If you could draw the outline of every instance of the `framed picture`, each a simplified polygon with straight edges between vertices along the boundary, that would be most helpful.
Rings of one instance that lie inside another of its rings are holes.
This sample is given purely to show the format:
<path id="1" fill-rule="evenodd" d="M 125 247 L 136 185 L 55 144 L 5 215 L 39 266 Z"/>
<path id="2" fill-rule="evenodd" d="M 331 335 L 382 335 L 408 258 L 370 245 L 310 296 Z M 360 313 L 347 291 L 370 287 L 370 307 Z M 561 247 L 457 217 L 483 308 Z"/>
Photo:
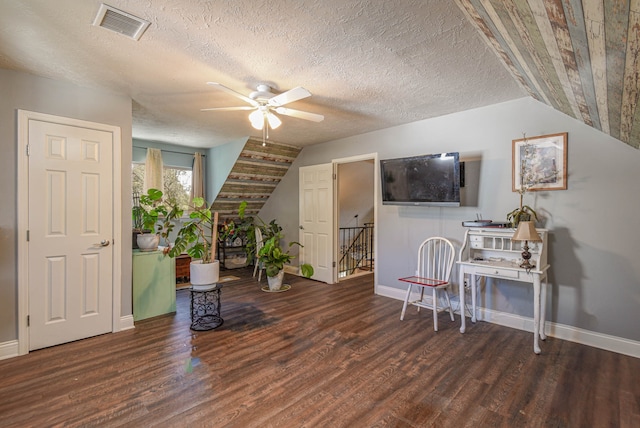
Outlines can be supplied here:
<path id="1" fill-rule="evenodd" d="M 560 133 L 533 137 L 527 137 L 512 141 L 512 191 L 517 192 L 563 190 L 567 189 L 567 141 L 568 133 Z"/>

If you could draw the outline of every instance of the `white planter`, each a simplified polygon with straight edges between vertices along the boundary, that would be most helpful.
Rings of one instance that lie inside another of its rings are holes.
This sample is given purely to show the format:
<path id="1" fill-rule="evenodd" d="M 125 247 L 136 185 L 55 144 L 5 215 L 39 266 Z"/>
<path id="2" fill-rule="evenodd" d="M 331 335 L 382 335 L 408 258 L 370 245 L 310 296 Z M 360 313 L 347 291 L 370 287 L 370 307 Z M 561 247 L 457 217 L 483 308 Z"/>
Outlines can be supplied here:
<path id="1" fill-rule="evenodd" d="M 285 273 L 284 270 L 280 270 L 278 274 L 276 276 L 272 277 L 267 277 L 268 284 L 269 288 L 271 291 L 275 291 L 279 290 L 282 286 L 283 278 Z"/>
<path id="2" fill-rule="evenodd" d="M 210 263 L 203 264 L 201 260 L 191 261 L 190 268 L 190 281 L 192 285 L 208 285 L 217 283 L 219 279 L 219 261 L 217 260 Z"/>
<path id="3" fill-rule="evenodd" d="M 137 240 L 138 248 L 142 251 L 153 251 L 157 250 L 159 244 L 160 238 L 159 234 L 144 233 L 146 234 L 138 234 L 136 240 Z"/>

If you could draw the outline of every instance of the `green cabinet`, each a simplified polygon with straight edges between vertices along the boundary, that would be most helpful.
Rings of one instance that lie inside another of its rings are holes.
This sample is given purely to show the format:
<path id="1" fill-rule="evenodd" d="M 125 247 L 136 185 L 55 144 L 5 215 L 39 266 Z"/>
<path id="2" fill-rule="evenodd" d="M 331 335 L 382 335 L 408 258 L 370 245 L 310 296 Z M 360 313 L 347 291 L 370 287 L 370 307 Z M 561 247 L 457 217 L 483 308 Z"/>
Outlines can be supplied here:
<path id="1" fill-rule="evenodd" d="M 133 250 L 133 311 L 134 321 L 140 320 L 176 311 L 176 290 L 175 267 L 175 259 L 164 255 L 161 250 L 149 252 L 143 252 L 139 250 Z"/>

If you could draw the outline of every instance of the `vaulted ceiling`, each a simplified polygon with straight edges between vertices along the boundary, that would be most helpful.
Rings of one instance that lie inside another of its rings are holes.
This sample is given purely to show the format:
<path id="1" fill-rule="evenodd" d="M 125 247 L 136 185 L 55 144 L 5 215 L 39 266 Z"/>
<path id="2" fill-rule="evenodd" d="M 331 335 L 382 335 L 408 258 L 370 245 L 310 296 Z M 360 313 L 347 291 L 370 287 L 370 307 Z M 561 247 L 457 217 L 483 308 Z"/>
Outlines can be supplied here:
<path id="1" fill-rule="evenodd" d="M 639 27 L 637 1 L 569 0 L 322 0 L 242 0 L 198 1 L 172 0 L 110 0 L 108 4 L 151 23 L 138 42 L 92 24 L 101 4 L 100 0 L 3 0 L 0 4 L 0 67 L 124 94 L 133 99 L 133 137 L 196 147 L 210 147 L 248 136 L 260 138 L 262 134 L 250 127 L 246 111 L 200 112 L 202 108 L 247 105 L 242 100 L 205 83 L 212 80 L 246 95 L 265 82 L 277 93 L 302 85 L 314 95 L 293 103 L 289 107 L 326 116 L 320 123 L 282 116 L 283 125 L 269 135 L 273 140 L 301 147 L 451 113 L 489 105 L 529 95 L 632 146 L 638 148 L 640 121 L 637 117 Z"/>
<path id="2" fill-rule="evenodd" d="M 556 109 L 614 137 L 636 148 L 640 147 L 640 112 L 637 107 L 640 79 L 640 2 L 624 0 L 518 0 L 514 1 L 496 0 L 456 0 L 520 84 L 536 99 Z"/>

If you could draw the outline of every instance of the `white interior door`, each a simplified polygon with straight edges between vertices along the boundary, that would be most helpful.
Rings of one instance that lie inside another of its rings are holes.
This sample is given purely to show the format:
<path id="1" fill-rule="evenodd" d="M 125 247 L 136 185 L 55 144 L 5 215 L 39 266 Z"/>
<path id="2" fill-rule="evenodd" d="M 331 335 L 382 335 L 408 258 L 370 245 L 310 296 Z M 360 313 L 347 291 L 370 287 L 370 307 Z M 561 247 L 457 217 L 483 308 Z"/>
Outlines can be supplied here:
<path id="1" fill-rule="evenodd" d="M 333 208 L 334 194 L 333 165 L 330 163 L 305 167 L 301 167 L 299 171 L 299 195 L 300 235 L 299 239 L 303 247 L 300 251 L 300 263 L 310 263 L 314 268 L 314 274 L 313 279 L 331 284 L 334 282 L 333 238 L 334 234 L 333 225 Z"/>
<path id="2" fill-rule="evenodd" d="M 113 134 L 105 131 L 34 120 L 30 120 L 28 128 L 28 237 L 28 286 L 29 350 L 37 349 L 109 332 L 112 326 L 113 264 Z"/>

